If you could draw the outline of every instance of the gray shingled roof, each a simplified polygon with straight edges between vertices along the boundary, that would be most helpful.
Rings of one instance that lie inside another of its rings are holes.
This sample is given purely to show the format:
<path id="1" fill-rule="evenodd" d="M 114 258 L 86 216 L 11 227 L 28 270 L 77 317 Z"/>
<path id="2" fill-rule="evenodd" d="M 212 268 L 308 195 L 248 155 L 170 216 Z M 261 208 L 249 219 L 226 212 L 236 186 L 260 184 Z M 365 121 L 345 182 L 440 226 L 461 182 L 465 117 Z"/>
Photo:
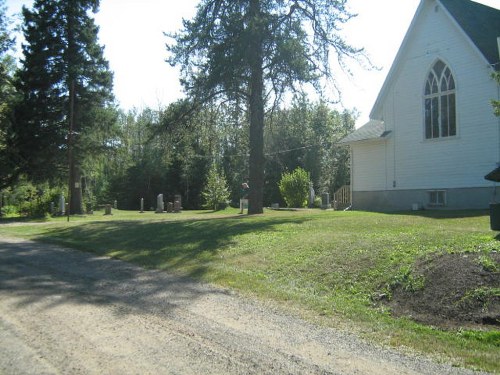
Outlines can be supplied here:
<path id="1" fill-rule="evenodd" d="M 340 143 L 346 144 L 355 142 L 364 141 L 370 140 L 383 139 L 389 135 L 392 131 L 386 131 L 385 126 L 383 121 L 374 120 L 370 120 L 370 121 L 358 129 L 341 140 Z"/>
<path id="2" fill-rule="evenodd" d="M 472 41 L 478 48 L 491 65 L 497 64 L 495 68 L 499 71 L 499 54 L 497 42 L 497 37 L 500 37 L 500 10 L 493 8 L 468 0 L 439 0 L 442 3 Z"/>

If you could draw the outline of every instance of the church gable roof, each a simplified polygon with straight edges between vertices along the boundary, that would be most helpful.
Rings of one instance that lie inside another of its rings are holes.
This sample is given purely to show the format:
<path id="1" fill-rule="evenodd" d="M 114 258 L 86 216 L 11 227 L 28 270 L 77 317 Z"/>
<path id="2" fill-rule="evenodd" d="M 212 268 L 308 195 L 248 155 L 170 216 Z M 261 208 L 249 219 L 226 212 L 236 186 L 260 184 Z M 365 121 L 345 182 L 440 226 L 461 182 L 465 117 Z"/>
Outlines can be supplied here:
<path id="1" fill-rule="evenodd" d="M 500 71 L 500 61 L 497 40 L 500 35 L 500 10 L 480 4 L 470 0 L 433 0 L 438 4 L 444 7 L 445 11 L 456 23 L 458 27 L 462 30 L 464 35 L 483 57 L 487 63 L 491 65 L 493 69 Z M 424 7 L 429 5 L 433 2 L 430 0 L 421 0 L 420 4 L 405 36 L 399 50 L 371 111 L 370 118 L 382 120 L 380 110 L 381 103 L 396 71 L 410 38 L 414 31 L 415 25 L 421 14 Z"/>
<path id="2" fill-rule="evenodd" d="M 500 10 L 493 8 L 468 0 L 439 0 L 442 4 L 456 21 L 492 66 L 499 63 L 499 54 L 497 41 L 497 37 L 500 37 Z M 498 66 L 496 67 L 497 71 L 500 67 Z"/>

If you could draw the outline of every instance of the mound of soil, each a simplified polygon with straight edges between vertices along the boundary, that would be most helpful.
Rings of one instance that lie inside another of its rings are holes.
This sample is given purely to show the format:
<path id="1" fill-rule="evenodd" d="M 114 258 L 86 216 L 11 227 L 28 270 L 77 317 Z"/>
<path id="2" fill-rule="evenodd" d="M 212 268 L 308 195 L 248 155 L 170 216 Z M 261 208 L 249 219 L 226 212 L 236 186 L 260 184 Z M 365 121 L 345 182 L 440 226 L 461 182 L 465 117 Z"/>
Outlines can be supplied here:
<path id="1" fill-rule="evenodd" d="M 446 328 L 477 326 L 500 326 L 500 298 L 498 291 L 500 287 L 500 273 L 498 269 L 500 262 L 500 253 L 491 253 L 487 257 L 497 265 L 493 268 L 485 266 L 484 255 L 467 253 L 468 254 L 441 254 L 419 262 L 415 265 L 412 276 L 423 280 L 423 287 L 413 291 L 403 285 L 396 285 L 392 291 L 392 297 L 390 301 L 386 301 L 395 316 L 406 316 L 423 323 Z"/>

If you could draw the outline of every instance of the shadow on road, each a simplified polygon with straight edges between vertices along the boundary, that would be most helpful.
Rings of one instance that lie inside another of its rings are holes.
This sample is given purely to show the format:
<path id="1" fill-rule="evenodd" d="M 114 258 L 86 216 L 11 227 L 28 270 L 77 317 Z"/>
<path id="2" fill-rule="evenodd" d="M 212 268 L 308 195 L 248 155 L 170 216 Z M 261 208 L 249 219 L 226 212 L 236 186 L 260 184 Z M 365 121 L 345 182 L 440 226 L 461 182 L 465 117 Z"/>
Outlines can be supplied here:
<path id="1" fill-rule="evenodd" d="M 177 277 L 160 271 L 148 270 L 125 262 L 98 256 L 94 254 L 65 249 L 54 245 L 25 241 L 13 242 L 0 239 L 0 295 L 15 296 L 20 308 L 29 304 L 41 303 L 47 309 L 56 305 L 68 303 L 81 304 L 96 304 L 113 305 L 117 314 L 123 314 L 140 308 L 141 312 L 166 312 L 170 309 L 182 305 L 207 293 L 224 293 L 224 291 L 195 282 L 188 278 Z"/>
<path id="2" fill-rule="evenodd" d="M 208 293 L 227 293 L 220 289 L 194 281 L 192 277 L 180 277 L 168 272 L 152 269 L 157 268 L 171 270 L 181 267 L 191 276 L 200 277 L 205 273 L 209 264 L 217 261 L 217 254 L 223 248 L 232 244 L 236 236 L 250 232 L 257 233 L 272 231 L 274 226 L 284 222 L 298 224 L 304 220 L 295 218 L 257 221 L 239 220 L 205 220 L 174 222 L 140 222 L 135 221 L 93 222 L 62 228 L 52 228 L 45 234 L 38 237 L 41 242 L 0 239 L 0 295 L 16 295 L 21 305 L 40 303 L 46 308 L 63 303 L 115 305 L 118 315 L 139 309 L 143 312 L 166 312 L 196 299 Z M 81 252 L 46 243 L 46 241 L 71 243 L 73 247 L 93 252 Z M 106 256 L 118 257 L 128 262 L 111 259 Z"/>

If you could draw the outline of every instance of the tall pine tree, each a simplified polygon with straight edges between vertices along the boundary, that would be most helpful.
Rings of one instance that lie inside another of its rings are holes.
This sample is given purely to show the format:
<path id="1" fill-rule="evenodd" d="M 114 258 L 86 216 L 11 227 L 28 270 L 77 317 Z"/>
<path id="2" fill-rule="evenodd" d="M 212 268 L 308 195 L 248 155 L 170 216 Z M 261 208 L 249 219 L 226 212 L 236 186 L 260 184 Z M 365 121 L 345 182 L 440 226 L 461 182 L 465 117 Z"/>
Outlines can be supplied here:
<path id="1" fill-rule="evenodd" d="M 26 42 L 22 47 L 24 57 L 17 79 L 17 86 L 23 98 L 16 111 L 15 144 L 24 162 L 24 170 L 34 180 L 50 180 L 64 177 L 69 178 L 70 214 L 78 214 L 82 212 L 82 197 L 81 166 L 85 157 L 96 145 L 91 142 L 91 133 L 97 131 L 101 127 L 109 125 L 110 118 L 104 114 L 113 105 L 113 77 L 108 64 L 103 55 L 103 48 L 98 43 L 98 29 L 90 15 L 98 10 L 99 0 L 35 0 L 33 9 L 23 8 L 24 23 L 23 30 Z"/>
<path id="2" fill-rule="evenodd" d="M 15 41 L 13 37 L 12 25 L 12 21 L 6 14 L 5 0 L 0 0 L 0 190 L 10 184 L 15 178 L 17 174 L 17 164 L 15 156 L 15 151 L 9 147 L 9 138 L 12 121 L 11 114 L 16 95 L 12 79 L 13 73 L 15 70 L 15 61 L 13 57 L 14 52 L 13 49 Z"/>
<path id="3" fill-rule="evenodd" d="M 169 64 L 181 66 L 183 87 L 194 102 L 221 99 L 241 100 L 247 104 L 249 116 L 249 175 L 250 181 L 249 214 L 263 213 L 264 162 L 264 125 L 265 111 L 273 101 L 277 104 L 287 91 L 302 91 L 304 84 L 309 84 L 321 91 L 324 81 L 328 80 L 333 84 L 329 86 L 340 95 L 330 62 L 334 61 L 345 71 L 349 71 L 348 62 L 352 60 L 368 63 L 362 49 L 353 48 L 341 37 L 340 30 L 343 24 L 353 17 L 346 7 L 347 0 L 201 0 L 194 20 L 185 20 L 183 30 L 171 37 L 175 40 L 168 48 L 172 55 L 169 60 Z"/>

